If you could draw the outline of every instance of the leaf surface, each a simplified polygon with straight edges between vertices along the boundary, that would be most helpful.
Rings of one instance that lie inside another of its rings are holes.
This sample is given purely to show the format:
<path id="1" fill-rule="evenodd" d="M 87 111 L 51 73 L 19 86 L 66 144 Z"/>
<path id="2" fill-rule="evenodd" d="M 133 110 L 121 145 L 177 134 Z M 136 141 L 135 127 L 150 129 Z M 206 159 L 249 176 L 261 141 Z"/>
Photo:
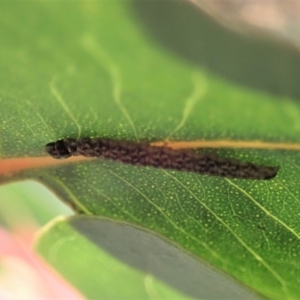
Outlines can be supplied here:
<path id="1" fill-rule="evenodd" d="M 276 62 L 272 67 L 278 78 L 261 78 L 259 86 L 255 77 L 258 73 L 240 74 L 238 65 L 232 65 L 228 76 L 223 72 L 232 62 L 216 45 L 207 41 L 228 37 L 228 33 L 219 27 L 214 36 L 207 37 L 199 44 L 218 54 L 218 64 L 224 64 L 222 68 L 214 68 L 212 59 L 207 63 L 195 62 L 176 50 L 176 46 L 165 45 L 145 27 L 145 17 L 136 1 L 66 1 L 56 2 L 34 1 L 19 2 L 3 1 L 0 5 L 0 43 L 6 47 L 0 47 L 1 69 L 0 73 L 1 137 L 0 152 L 3 159 L 22 157 L 44 157 L 44 144 L 65 137 L 105 137 L 138 141 L 156 141 L 173 140 L 184 141 L 222 139 L 284 143 L 298 142 L 300 130 L 298 96 L 293 74 L 297 74 L 299 59 L 288 49 L 277 47 L 289 59 L 295 58 L 295 63 L 289 65 L 290 73 L 283 70 L 276 51 L 268 53 Z M 268 165 L 281 166 L 276 179 L 268 181 L 253 181 L 203 176 L 191 173 L 139 167 L 96 159 L 49 167 L 28 169 L 11 177 L 3 176 L 2 182 L 24 178 L 34 178 L 46 184 L 80 212 L 128 222 L 151 230 L 172 241 L 186 251 L 222 270 L 266 297 L 277 299 L 296 299 L 299 294 L 299 201 L 299 155 L 298 151 L 236 149 L 214 150 L 217 155 Z M 187 14 L 195 22 L 206 21 L 201 33 L 203 37 L 214 25 L 199 14 L 195 14 L 186 4 L 176 4 L 178 14 Z M 186 43 L 194 41 L 195 26 L 181 23 L 187 35 Z M 231 34 L 231 42 L 238 45 L 246 43 L 243 37 Z M 254 57 L 261 57 L 262 48 L 253 46 Z M 162 26 L 161 31 L 165 30 L 176 39 L 177 32 Z M 292 83 L 287 80 L 281 81 L 283 74 L 291 74 Z M 271 89 L 270 84 L 279 88 Z M 238 52 L 240 58 L 244 52 Z M 242 80 L 234 80 L 240 76 Z"/>

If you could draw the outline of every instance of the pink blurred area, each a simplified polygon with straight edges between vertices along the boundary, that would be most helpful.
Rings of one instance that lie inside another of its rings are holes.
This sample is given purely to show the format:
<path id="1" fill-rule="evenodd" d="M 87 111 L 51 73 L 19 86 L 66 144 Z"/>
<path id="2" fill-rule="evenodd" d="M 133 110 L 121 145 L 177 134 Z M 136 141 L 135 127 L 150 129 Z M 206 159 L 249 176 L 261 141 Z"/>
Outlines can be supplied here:
<path id="1" fill-rule="evenodd" d="M 243 32 L 243 33 L 262 34 L 278 39 L 285 40 L 300 49 L 300 41 L 299 37 L 300 31 L 300 20 L 299 16 L 300 10 L 300 1 L 290 0 L 281 1 L 275 0 L 266 0 L 262 1 L 244 0 L 188 0 L 207 13 L 217 21 L 229 27 L 233 30 Z"/>
<path id="2" fill-rule="evenodd" d="M 31 225 L 21 227 L 10 232 L 6 231 L 3 227 L 0 227 L 0 299 L 28 299 L 32 300 L 39 299 L 84 299 L 84 297 L 73 287 L 48 266 L 33 250 L 32 246 L 33 236 L 37 229 Z"/>

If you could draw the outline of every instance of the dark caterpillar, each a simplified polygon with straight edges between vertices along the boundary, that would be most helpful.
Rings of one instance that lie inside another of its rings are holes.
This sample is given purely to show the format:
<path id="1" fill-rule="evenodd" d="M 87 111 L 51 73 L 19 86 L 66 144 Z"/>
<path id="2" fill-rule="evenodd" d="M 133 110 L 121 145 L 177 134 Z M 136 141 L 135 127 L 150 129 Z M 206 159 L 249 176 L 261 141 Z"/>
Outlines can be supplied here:
<path id="1" fill-rule="evenodd" d="M 275 177 L 280 167 L 265 166 L 247 162 L 243 162 L 229 158 L 223 158 L 210 154 L 198 154 L 192 150 L 177 150 L 167 147 L 152 146 L 147 143 L 140 143 L 108 139 L 92 139 L 88 138 L 76 139 L 67 138 L 56 142 L 48 143 L 45 147 L 46 152 L 56 159 L 63 159 L 72 156 L 82 155 L 88 157 L 99 157 L 107 159 L 114 160 L 137 166 L 149 166 L 157 168 L 169 169 L 192 172 L 209 175 L 235 178 L 250 179 L 256 179 L 265 180 Z"/>

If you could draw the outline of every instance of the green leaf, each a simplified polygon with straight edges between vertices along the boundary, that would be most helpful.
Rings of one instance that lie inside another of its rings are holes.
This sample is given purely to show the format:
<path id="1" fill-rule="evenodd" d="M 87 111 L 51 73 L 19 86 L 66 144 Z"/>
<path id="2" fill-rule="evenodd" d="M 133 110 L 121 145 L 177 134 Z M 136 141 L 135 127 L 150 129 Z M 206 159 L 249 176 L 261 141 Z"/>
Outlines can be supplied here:
<path id="1" fill-rule="evenodd" d="M 37 226 L 42 226 L 44 225 L 58 215 L 71 215 L 72 213 L 71 209 L 64 204 L 44 186 L 37 182 L 29 180 L 27 180 L 20 182 L 16 182 L 0 186 L 1 203 L 0 220 L 0 224 L 12 229 L 19 228 L 23 228 L 25 224 L 28 228 L 28 224 L 32 223 Z"/>
<path id="2" fill-rule="evenodd" d="M 261 140 L 265 142 L 287 143 L 299 141 L 299 96 L 298 89 L 299 57 L 279 45 L 253 42 L 222 29 L 196 12 L 186 4 L 173 2 L 117 1 L 23 1 L 1 1 L 0 7 L 0 52 L 1 65 L 0 76 L 0 123 L 1 137 L 0 152 L 2 158 L 45 156 L 44 144 L 61 138 L 90 136 L 132 140 L 173 140 L 190 141 L 204 139 Z M 217 155 L 269 165 L 280 165 L 280 171 L 275 179 L 268 181 L 252 181 L 212 177 L 190 173 L 132 166 L 104 160 L 89 160 L 62 165 L 55 161 L 54 166 L 41 168 L 32 168 L 10 177 L 2 177 L 2 182 L 32 177 L 43 182 L 79 211 L 91 215 L 97 215 L 138 225 L 161 235 L 195 256 L 222 270 L 262 295 L 274 299 L 297 299 L 299 292 L 299 214 L 299 153 L 295 151 L 237 149 L 227 150 L 217 149 Z M 165 37 L 170 36 L 178 43 L 163 43 L 156 32 Z M 284 68 L 280 59 L 282 53 L 290 63 Z M 183 45 L 195 55 L 191 57 L 179 47 Z M 260 71 L 261 62 L 264 70 L 270 67 L 271 72 Z M 251 52 L 243 52 L 251 43 Z M 141 5 L 149 8 L 148 16 Z"/>
<path id="3" fill-rule="evenodd" d="M 131 299 L 135 298 L 144 299 L 152 298 L 159 299 L 186 299 L 192 297 L 198 299 L 253 299 L 254 295 L 238 286 L 232 279 L 225 277 L 201 262 L 176 248 L 152 233 L 132 226 L 123 222 L 116 222 L 97 217 L 78 216 L 65 219 L 56 219 L 51 226 L 47 226 L 41 233 L 41 237 L 38 241 L 37 249 L 44 254 L 46 259 L 76 286 L 89 298 L 118 299 Z M 130 269 L 126 264 L 135 266 Z M 121 262 L 115 259 L 116 256 Z"/>

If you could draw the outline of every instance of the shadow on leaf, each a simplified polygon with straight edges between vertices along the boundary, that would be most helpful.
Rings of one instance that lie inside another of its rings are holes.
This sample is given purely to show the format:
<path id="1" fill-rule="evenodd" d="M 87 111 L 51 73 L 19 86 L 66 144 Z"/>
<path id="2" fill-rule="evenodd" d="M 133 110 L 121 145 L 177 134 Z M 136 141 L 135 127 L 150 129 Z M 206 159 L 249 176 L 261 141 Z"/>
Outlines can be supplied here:
<path id="1" fill-rule="evenodd" d="M 250 38 L 227 30 L 209 18 L 196 7 L 184 1 L 133 1 L 134 10 L 146 32 L 150 33 L 160 44 L 188 60 L 192 63 L 206 68 L 217 75 L 244 86 L 256 89 L 275 95 L 300 100 L 300 86 L 297 81 L 300 76 L 300 55 L 293 49 L 274 41 Z"/>

